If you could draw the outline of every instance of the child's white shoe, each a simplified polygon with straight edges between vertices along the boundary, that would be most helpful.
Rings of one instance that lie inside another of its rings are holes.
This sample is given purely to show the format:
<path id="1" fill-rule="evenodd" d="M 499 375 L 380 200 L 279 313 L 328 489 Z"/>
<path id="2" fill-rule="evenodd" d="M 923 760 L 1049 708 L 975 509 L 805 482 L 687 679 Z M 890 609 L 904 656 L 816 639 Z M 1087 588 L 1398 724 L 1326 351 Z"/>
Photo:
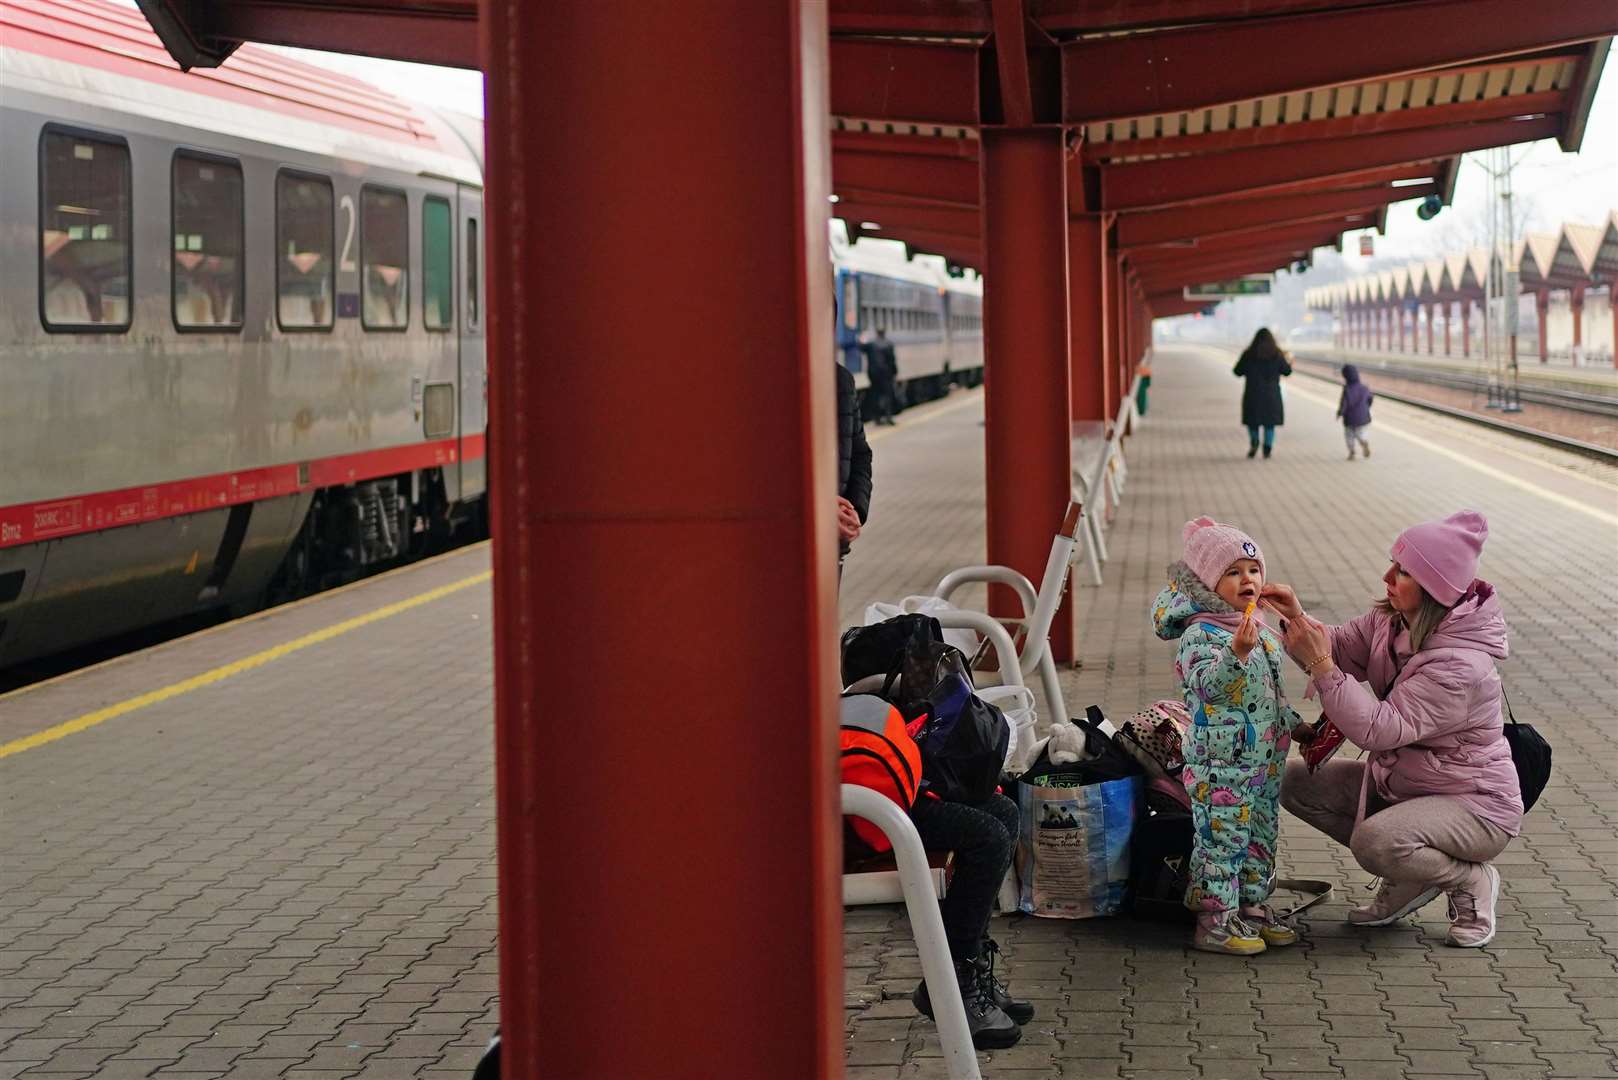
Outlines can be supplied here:
<path id="1" fill-rule="evenodd" d="M 1294 926 L 1277 914 L 1272 906 L 1268 904 L 1260 905 L 1243 905 L 1241 909 L 1241 920 L 1255 930 L 1268 947 L 1283 947 L 1295 944 L 1299 936 Z"/>
<path id="2" fill-rule="evenodd" d="M 1192 942 L 1193 948 L 1203 951 L 1245 956 L 1261 953 L 1266 950 L 1266 943 L 1253 928 L 1248 926 L 1234 911 L 1202 913 L 1198 915 Z"/>

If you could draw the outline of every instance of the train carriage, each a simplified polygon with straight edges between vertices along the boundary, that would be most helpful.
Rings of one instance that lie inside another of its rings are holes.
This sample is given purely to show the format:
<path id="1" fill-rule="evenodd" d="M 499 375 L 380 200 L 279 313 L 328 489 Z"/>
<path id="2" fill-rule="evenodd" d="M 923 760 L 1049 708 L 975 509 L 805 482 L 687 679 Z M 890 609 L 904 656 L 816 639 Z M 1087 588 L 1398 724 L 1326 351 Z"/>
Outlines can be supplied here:
<path id="1" fill-rule="evenodd" d="M 244 47 L 224 70 L 179 73 L 137 10 L 93 0 L 0 0 L 0 461 L 0 666 L 213 606 L 252 607 L 271 590 L 288 593 L 423 549 L 481 515 L 486 478 L 481 123 L 434 114 L 349 78 L 266 50 Z"/>

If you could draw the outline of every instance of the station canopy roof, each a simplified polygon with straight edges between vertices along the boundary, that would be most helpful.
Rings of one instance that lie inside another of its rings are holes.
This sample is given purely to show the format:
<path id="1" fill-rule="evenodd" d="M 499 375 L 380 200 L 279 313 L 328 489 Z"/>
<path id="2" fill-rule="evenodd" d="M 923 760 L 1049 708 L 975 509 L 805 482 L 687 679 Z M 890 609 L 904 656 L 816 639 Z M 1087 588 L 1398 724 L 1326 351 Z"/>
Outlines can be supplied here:
<path id="1" fill-rule="evenodd" d="M 1614 0 L 1556 0 L 1522 18 L 1522 0 L 829 0 L 833 190 L 852 237 L 870 231 L 965 265 L 982 266 L 978 141 L 985 127 L 1059 128 L 1068 133 L 1070 212 L 1111 215 L 1131 279 L 1160 314 L 1178 305 L 1181 287 L 1286 266 L 1353 229 L 1383 226 L 1389 203 L 1432 195 L 1450 201 L 1462 153 L 1545 138 L 1577 150 L 1618 16 Z M 183 66 L 217 65 L 243 39 L 467 67 L 479 66 L 476 0 L 137 0 Z"/>

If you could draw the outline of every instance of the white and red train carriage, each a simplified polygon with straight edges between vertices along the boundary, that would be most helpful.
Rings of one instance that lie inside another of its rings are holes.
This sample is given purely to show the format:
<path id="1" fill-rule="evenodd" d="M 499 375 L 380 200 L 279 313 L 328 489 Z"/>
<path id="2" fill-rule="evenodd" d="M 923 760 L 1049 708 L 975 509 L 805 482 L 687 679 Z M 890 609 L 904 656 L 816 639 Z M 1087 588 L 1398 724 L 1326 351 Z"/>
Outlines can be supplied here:
<path id="1" fill-rule="evenodd" d="M 486 483 L 481 124 L 406 103 L 356 80 L 262 49 L 242 48 L 224 69 L 178 71 L 138 10 L 95 0 L 0 0 L 0 666 L 211 607 L 252 607 L 272 589 L 288 592 L 421 550 L 482 515 Z"/>

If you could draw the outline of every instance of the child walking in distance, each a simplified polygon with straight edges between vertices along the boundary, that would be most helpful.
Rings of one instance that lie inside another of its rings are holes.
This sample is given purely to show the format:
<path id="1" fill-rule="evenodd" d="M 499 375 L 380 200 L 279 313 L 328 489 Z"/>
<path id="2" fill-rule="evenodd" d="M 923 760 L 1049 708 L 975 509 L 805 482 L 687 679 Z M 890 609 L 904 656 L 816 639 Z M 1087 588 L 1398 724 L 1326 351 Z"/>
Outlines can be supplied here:
<path id="1" fill-rule="evenodd" d="M 1156 634 L 1166 640 L 1179 639 L 1175 667 L 1193 723 L 1185 741 L 1182 777 L 1190 797 L 1194 830 L 1186 905 L 1198 914 L 1192 947 L 1206 951 L 1246 956 L 1296 942 L 1298 932 L 1267 903 L 1274 886 L 1280 781 L 1292 732 L 1303 721 L 1283 697 L 1280 660 L 1284 650 L 1256 609 L 1265 575 L 1264 556 L 1255 541 L 1236 527 L 1201 517 L 1184 525 L 1184 558 L 1169 568 L 1170 583 L 1156 597 L 1153 614 Z"/>
<path id="2" fill-rule="evenodd" d="M 1371 421 L 1370 407 L 1373 394 L 1361 380 L 1357 367 L 1352 364 L 1344 364 L 1341 370 L 1344 386 L 1336 415 L 1342 420 L 1349 461 L 1356 458 L 1356 446 L 1368 458 L 1372 452 L 1365 435 Z"/>

